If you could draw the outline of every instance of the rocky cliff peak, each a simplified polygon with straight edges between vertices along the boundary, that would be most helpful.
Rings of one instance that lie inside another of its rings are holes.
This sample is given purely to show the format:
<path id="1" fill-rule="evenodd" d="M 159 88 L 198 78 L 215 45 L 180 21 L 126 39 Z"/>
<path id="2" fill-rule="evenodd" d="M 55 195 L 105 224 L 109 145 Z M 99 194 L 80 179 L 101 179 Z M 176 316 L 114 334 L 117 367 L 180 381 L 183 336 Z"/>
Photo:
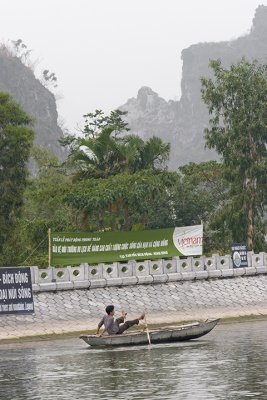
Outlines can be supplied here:
<path id="1" fill-rule="evenodd" d="M 265 36 L 266 39 L 267 29 L 267 23 L 266 25 L 267 17 L 267 6 L 261 5 L 259 6 L 258 6 L 255 12 L 255 15 L 253 20 L 253 24 L 251 29 L 251 33 L 256 36 L 256 35 L 261 36 Z"/>
<path id="2" fill-rule="evenodd" d="M 164 137 L 166 142 L 171 141 L 171 131 L 176 112 L 177 112 L 175 102 L 171 101 L 168 102 L 162 98 L 150 88 L 145 86 L 140 89 L 139 90 L 136 98 L 130 98 L 124 106 L 118 107 L 122 110 L 128 112 L 127 117 L 127 121 L 132 132 L 141 136 L 146 140 L 153 135 L 157 136 Z"/>
<path id="3" fill-rule="evenodd" d="M 139 107 L 143 110 L 150 110 L 158 106 L 158 105 L 161 101 L 165 102 L 165 100 L 159 98 L 158 94 L 151 89 L 151 88 L 145 86 L 138 90 L 138 92 L 136 102 Z"/>
<path id="4" fill-rule="evenodd" d="M 23 64 L 19 58 L 12 55 L 3 45 L 0 51 L 0 92 L 7 92 L 20 104 L 23 109 L 34 121 L 35 143 L 49 149 L 57 156 L 61 159 L 63 159 L 66 151 L 59 145 L 58 140 L 64 135 L 57 123 L 58 116 L 55 98 L 53 94 L 48 89 L 44 87 L 36 77 L 31 69 Z"/>
<path id="5" fill-rule="evenodd" d="M 175 169 L 179 166 L 191 161 L 200 162 L 218 158 L 216 152 L 205 149 L 204 130 L 208 125 L 209 119 L 207 108 L 202 100 L 200 90 L 200 78 L 212 76 L 209 67 L 210 59 L 221 59 L 224 66 L 228 67 L 233 63 L 239 62 L 243 56 L 251 61 L 256 59 L 261 62 L 267 62 L 267 43 L 266 39 L 267 29 L 267 6 L 259 6 L 256 10 L 255 15 L 250 33 L 235 40 L 231 41 L 194 44 L 183 50 L 181 56 L 183 63 L 181 87 L 181 98 L 179 102 L 165 100 L 160 97 L 151 89 L 143 86 L 139 91 L 136 98 L 132 98 L 119 108 L 128 112 L 127 120 L 132 131 L 145 139 L 154 135 L 161 137 L 165 141 L 171 143 L 170 169 Z"/>

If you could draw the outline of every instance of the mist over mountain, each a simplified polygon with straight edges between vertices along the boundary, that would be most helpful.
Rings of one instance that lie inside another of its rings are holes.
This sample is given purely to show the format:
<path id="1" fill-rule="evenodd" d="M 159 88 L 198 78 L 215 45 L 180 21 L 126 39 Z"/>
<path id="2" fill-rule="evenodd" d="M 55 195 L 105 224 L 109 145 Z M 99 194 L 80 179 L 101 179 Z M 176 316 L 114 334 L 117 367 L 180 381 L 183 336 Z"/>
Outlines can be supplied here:
<path id="1" fill-rule="evenodd" d="M 251 29 L 249 33 L 232 41 L 213 43 L 203 43 L 195 44 L 183 50 L 181 56 L 183 63 L 181 86 L 181 97 L 179 101 L 167 101 L 160 97 L 150 87 L 143 87 L 139 90 L 136 98 L 131 98 L 123 105 L 118 108 L 128 112 L 127 119 L 132 132 L 146 139 L 154 135 L 161 137 L 165 141 L 171 143 L 170 169 L 174 169 L 191 161 L 196 162 L 218 159 L 216 152 L 211 150 L 205 149 L 204 130 L 208 125 L 209 119 L 207 108 L 202 99 L 200 91 L 201 86 L 200 77 L 211 77 L 211 71 L 208 66 L 211 59 L 221 59 L 223 67 L 227 67 L 239 61 L 244 57 L 250 61 L 257 60 L 264 63 L 267 61 L 267 6 L 259 6 L 256 10 Z"/>

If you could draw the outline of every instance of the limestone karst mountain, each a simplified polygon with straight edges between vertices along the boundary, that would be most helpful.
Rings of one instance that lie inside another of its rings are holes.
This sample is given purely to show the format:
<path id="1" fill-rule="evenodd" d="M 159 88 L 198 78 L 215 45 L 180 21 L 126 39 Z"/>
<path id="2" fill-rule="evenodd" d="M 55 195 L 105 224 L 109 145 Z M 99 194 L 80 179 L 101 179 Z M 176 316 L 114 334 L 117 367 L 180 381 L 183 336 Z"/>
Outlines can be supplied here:
<path id="1" fill-rule="evenodd" d="M 200 87 L 200 78 L 203 76 L 208 77 L 212 75 L 208 66 L 211 59 L 221 59 L 224 67 L 228 67 L 233 63 L 240 61 L 242 56 L 251 61 L 256 59 L 261 62 L 267 62 L 267 6 L 259 6 L 256 10 L 251 30 L 248 34 L 237 39 L 229 42 L 195 44 L 182 51 L 183 68 L 181 86 L 182 93 L 180 101 L 166 101 L 160 97 L 147 86 L 140 89 L 136 98 L 132 98 L 119 108 L 128 111 L 127 119 L 132 132 L 138 134 L 144 138 L 156 135 L 171 143 L 170 169 L 175 169 L 179 166 L 191 161 L 198 162 L 219 158 L 214 151 L 205 149 L 204 128 L 208 126 L 209 117 L 206 107 L 201 98 Z"/>
<path id="2" fill-rule="evenodd" d="M 233 41 L 216 43 L 205 43 L 195 44 L 182 51 L 183 70 L 181 84 L 182 95 L 179 101 L 167 101 L 160 97 L 150 88 L 144 86 L 140 89 L 136 98 L 132 98 L 119 108 L 128 111 L 128 120 L 131 131 L 146 139 L 154 135 L 158 136 L 171 143 L 171 156 L 169 165 L 171 169 L 176 169 L 180 165 L 193 161 L 198 162 L 218 158 L 215 151 L 205 149 L 204 128 L 208 126 L 208 114 L 207 109 L 201 98 L 200 89 L 200 76 L 208 77 L 211 73 L 208 67 L 209 60 L 220 58 L 226 67 L 244 57 L 251 61 L 255 59 L 265 63 L 267 59 L 267 6 L 259 6 L 256 10 L 251 29 L 249 33 Z M 59 145 L 58 140 L 62 137 L 63 133 L 57 122 L 58 118 L 55 97 L 49 90 L 42 85 L 31 70 L 22 63 L 20 59 L 0 49 L 0 91 L 7 91 L 35 121 L 36 143 L 49 149 L 62 159 L 66 150 Z"/>
<path id="3" fill-rule="evenodd" d="M 54 95 L 36 79 L 31 69 L 23 64 L 21 60 L 8 51 L 6 47 L 2 45 L 0 52 L 0 91 L 9 93 L 21 106 L 34 120 L 35 143 L 50 150 L 61 159 L 64 158 L 65 151 L 57 141 L 64 135 L 57 123 L 58 114 Z"/>

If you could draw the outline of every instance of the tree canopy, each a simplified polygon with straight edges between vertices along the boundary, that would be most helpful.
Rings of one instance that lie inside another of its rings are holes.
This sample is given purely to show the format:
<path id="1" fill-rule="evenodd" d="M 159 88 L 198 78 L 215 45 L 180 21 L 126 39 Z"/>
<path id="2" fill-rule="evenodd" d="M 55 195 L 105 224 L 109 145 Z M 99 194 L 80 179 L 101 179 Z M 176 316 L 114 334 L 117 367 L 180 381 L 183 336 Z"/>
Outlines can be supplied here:
<path id="1" fill-rule="evenodd" d="M 31 127 L 32 120 L 7 93 L 0 93 L 0 191 L 1 195 L 0 200 L 0 250 L 2 250 L 4 244 L 8 239 L 14 228 L 23 203 L 23 194 L 26 186 L 28 170 L 27 165 L 29 159 L 31 147 L 33 142 L 34 133 Z"/>
<path id="2" fill-rule="evenodd" d="M 158 202 L 164 198 L 167 209 L 166 177 L 169 173 L 163 174 L 169 156 L 170 146 L 157 137 L 153 137 L 145 141 L 139 136 L 128 133 L 129 129 L 123 118 L 126 113 L 119 110 L 112 111 L 108 117 L 99 109 L 95 112 L 85 115 L 85 125 L 83 131 L 79 137 L 69 136 L 64 139 L 63 144 L 69 146 L 70 152 L 66 165 L 67 170 L 71 171 L 73 178 L 73 186 L 71 191 L 66 197 L 67 204 L 79 211 L 82 216 L 81 221 L 85 229 L 101 229 L 108 228 L 129 230 L 137 223 L 143 226 L 153 225 L 155 220 L 151 213 L 156 197 Z"/>
<path id="3" fill-rule="evenodd" d="M 264 241 L 263 213 L 266 206 L 267 192 L 266 178 L 267 174 L 267 152 L 266 148 L 267 138 L 267 64 L 262 65 L 255 61 L 251 63 L 243 59 L 238 63 L 225 70 L 219 60 L 212 61 L 210 65 L 215 76 L 210 79 L 202 78 L 202 96 L 211 116 L 210 121 L 210 127 L 206 129 L 206 143 L 209 148 L 215 148 L 221 156 L 225 170 L 225 177 L 230 185 L 230 189 L 228 201 L 221 213 L 221 222 L 226 223 L 231 232 L 233 241 L 246 241 L 249 249 L 256 250 L 262 248 Z"/>
<path id="4" fill-rule="evenodd" d="M 164 168 L 169 156 L 170 149 L 170 145 L 165 143 L 159 137 L 153 137 L 146 141 L 136 135 L 126 133 L 129 131 L 128 125 L 122 120 L 125 113 L 119 110 L 112 111 L 109 116 L 105 116 L 101 110 L 96 110 L 96 112 L 85 115 L 85 126 L 79 137 L 73 135 L 69 135 L 62 140 L 62 144 L 69 147 L 70 154 L 65 164 L 67 169 L 73 173 L 76 179 L 101 178 L 106 178 L 124 172 L 134 173 L 141 170 L 147 169 L 151 169 L 155 170 Z"/>
<path id="5" fill-rule="evenodd" d="M 73 185 L 71 190 L 65 197 L 66 203 L 80 212 L 81 219 L 84 229 L 95 230 L 100 230 L 108 228 L 115 230 L 131 230 L 135 224 L 140 224 L 144 227 L 165 227 L 169 225 L 173 226 L 173 220 L 171 223 L 173 205 L 172 204 L 173 187 L 177 179 L 177 174 L 168 172 L 139 171 L 133 174 L 126 173 L 122 173 L 103 179 L 90 179 L 78 182 Z"/>

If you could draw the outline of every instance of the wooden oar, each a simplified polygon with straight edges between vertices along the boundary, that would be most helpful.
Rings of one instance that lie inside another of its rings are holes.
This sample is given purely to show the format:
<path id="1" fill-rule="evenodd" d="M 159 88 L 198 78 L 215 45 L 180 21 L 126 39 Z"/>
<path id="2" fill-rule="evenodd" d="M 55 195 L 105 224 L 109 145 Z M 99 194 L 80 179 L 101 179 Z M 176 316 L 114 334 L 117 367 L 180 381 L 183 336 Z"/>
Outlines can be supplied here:
<path id="1" fill-rule="evenodd" d="M 144 318 L 145 325 L 146 327 L 146 329 L 148 340 L 149 345 L 151 345 L 151 341 L 149 332 L 147 323 L 146 319 L 146 315 Z"/>

